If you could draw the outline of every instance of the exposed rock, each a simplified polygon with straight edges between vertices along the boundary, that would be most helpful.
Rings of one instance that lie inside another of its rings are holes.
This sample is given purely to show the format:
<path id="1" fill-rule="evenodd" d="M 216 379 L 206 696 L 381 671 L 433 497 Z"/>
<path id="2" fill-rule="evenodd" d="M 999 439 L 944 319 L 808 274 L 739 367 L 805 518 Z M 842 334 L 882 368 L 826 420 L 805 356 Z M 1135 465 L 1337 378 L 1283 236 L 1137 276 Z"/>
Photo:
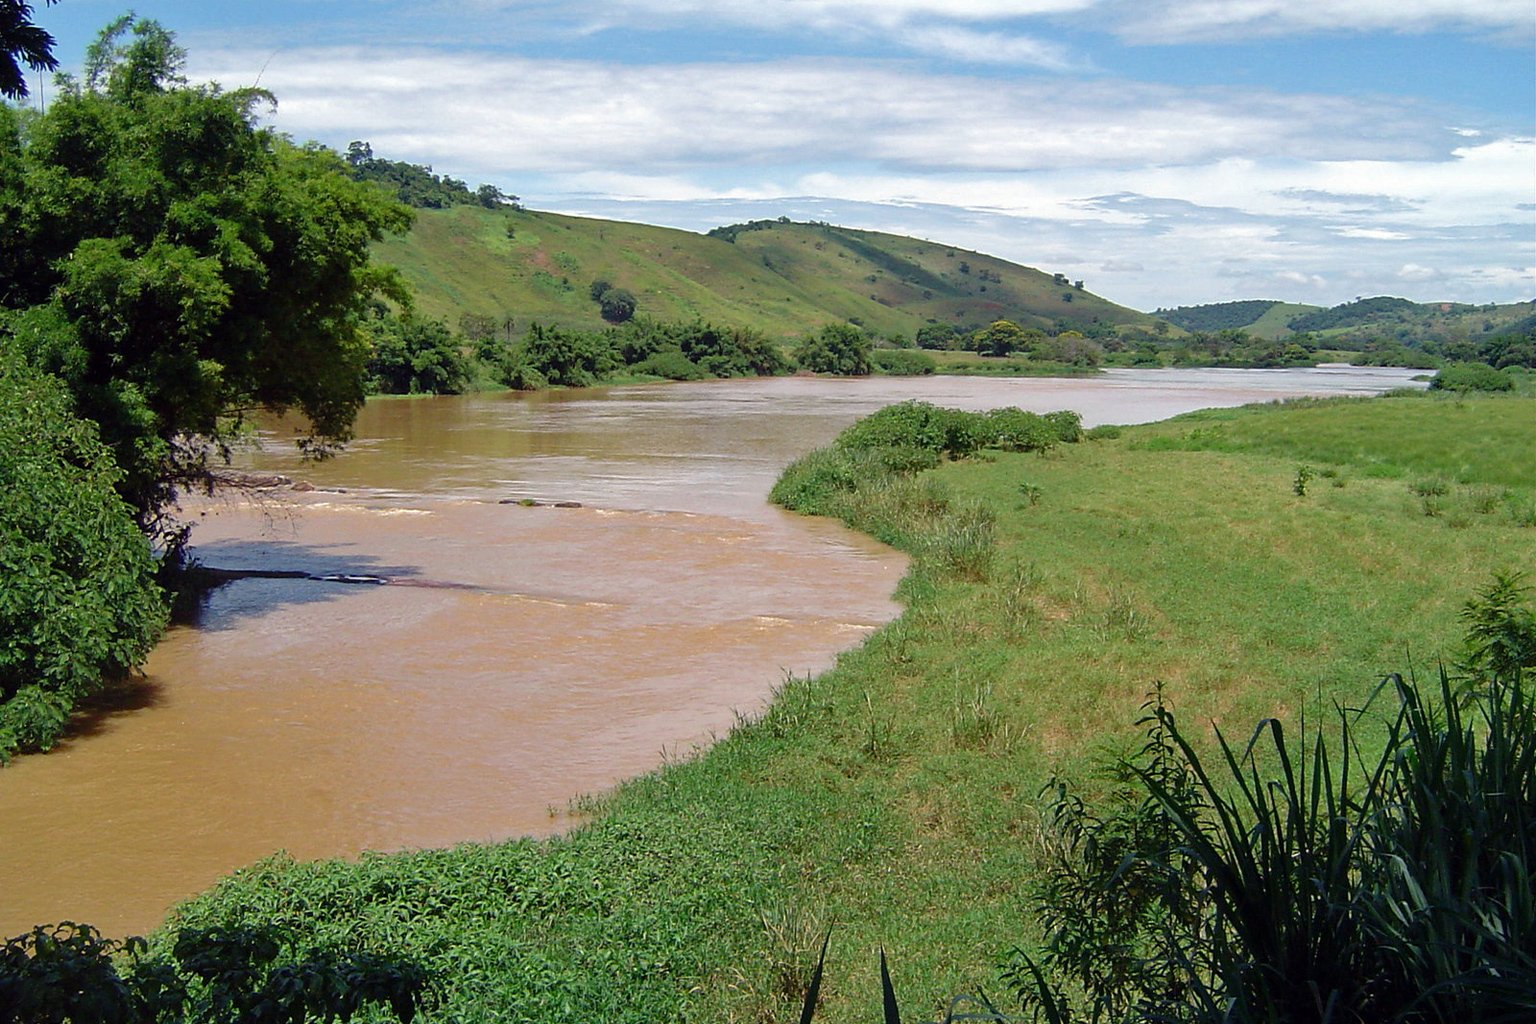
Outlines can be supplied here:
<path id="1" fill-rule="evenodd" d="M 239 489 L 263 489 L 287 486 L 293 483 L 291 479 L 281 474 L 225 469 L 212 471 L 211 475 L 215 486 Z"/>

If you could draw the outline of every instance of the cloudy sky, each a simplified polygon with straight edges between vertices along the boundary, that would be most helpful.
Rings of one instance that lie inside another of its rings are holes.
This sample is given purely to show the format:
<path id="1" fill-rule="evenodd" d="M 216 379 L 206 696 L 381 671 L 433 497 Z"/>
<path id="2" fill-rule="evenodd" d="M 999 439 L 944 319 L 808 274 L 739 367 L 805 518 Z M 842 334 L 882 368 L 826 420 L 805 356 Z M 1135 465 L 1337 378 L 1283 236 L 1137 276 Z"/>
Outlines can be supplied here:
<path id="1" fill-rule="evenodd" d="M 783 215 L 939 239 L 1084 280 L 1090 290 L 1138 309 L 1259 297 L 1328 305 L 1376 294 L 1479 303 L 1536 299 L 1536 5 L 1529 0 L 582 0 L 261 0 L 237 5 L 196 0 L 136 0 L 134 10 L 171 28 L 190 52 L 189 77 L 235 87 L 257 83 L 277 93 L 276 128 L 340 148 L 364 138 L 378 155 L 430 164 L 438 171 L 519 194 L 530 207 L 703 230 L 739 220 Z M 72 67 L 98 28 L 123 11 L 126 0 L 34 0 L 38 21 L 59 39 L 58 57 Z"/>

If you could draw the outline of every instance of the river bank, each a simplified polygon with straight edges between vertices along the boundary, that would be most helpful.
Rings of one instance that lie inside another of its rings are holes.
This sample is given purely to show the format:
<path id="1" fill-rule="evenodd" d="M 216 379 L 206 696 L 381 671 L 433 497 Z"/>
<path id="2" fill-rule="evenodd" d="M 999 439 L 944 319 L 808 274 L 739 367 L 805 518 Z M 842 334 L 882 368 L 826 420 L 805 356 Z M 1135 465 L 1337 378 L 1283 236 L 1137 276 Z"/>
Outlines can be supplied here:
<path id="1" fill-rule="evenodd" d="M 866 1020 L 878 1004 L 875 949 L 886 948 L 908 1016 L 929 1014 L 953 992 L 999 987 L 994 967 L 1009 948 L 1034 938 L 1028 906 L 1041 784 L 1058 769 L 1082 776 L 1099 757 L 1134 742 L 1137 707 L 1158 680 L 1185 722 L 1216 721 L 1238 734 L 1262 714 L 1288 717 L 1366 692 L 1386 671 L 1430 670 L 1458 638 L 1457 610 L 1492 571 L 1536 563 L 1536 466 L 1508 440 L 1536 433 L 1531 402 L 1400 399 L 1213 412 L 1123 431 L 1119 437 L 1060 447 L 1049 456 L 1001 455 L 944 466 L 931 477 L 955 502 L 980 502 L 995 518 L 995 548 L 980 579 L 938 572 L 920 557 L 899 592 L 908 610 L 822 676 L 786 683 L 766 714 L 741 723 L 709 751 L 628 783 L 595 805 L 595 822 L 556 839 L 306 865 L 277 860 L 237 875 L 183 911 L 191 924 L 243 918 L 281 922 L 309 940 L 355 941 L 418 955 L 445 974 L 446 1015 L 459 1020 L 785 1020 L 824 926 L 836 923 L 822 1019 Z M 1295 492 L 1300 461 L 1316 471 L 1303 495 Z"/>

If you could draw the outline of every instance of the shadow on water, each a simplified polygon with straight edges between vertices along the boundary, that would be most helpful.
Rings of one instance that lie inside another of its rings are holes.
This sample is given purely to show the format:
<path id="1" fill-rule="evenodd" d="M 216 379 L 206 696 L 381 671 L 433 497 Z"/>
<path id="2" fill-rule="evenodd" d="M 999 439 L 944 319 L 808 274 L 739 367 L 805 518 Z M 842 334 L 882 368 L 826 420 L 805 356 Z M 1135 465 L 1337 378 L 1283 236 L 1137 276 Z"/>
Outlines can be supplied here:
<path id="1" fill-rule="evenodd" d="M 172 625 L 216 631 L 236 628 L 241 620 L 259 616 L 284 605 L 321 603 L 336 599 L 359 587 L 394 584 L 425 585 L 419 567 L 385 563 L 365 553 L 350 551 L 341 545 L 318 546 L 282 541 L 252 541 L 226 540 L 194 547 L 195 563 L 168 582 L 174 594 L 171 616 Z"/>
<path id="2" fill-rule="evenodd" d="M 105 689 L 86 698 L 76 708 L 63 735 L 55 746 L 56 750 L 66 749 L 76 743 L 106 733 L 117 716 L 161 706 L 164 700 L 163 686 L 152 678 L 135 674 L 110 683 Z"/>

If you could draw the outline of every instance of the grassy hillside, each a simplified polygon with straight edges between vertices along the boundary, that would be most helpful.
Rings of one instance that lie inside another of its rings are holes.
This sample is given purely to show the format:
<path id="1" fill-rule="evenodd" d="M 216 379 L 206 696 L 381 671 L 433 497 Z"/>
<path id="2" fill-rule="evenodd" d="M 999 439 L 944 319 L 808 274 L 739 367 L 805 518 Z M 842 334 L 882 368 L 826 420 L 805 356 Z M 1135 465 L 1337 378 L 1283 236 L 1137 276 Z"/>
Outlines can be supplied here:
<path id="1" fill-rule="evenodd" d="M 1426 678 L 1458 652 L 1461 605 L 1499 570 L 1536 569 L 1536 448 L 1510 440 L 1536 435 L 1536 401 L 1416 397 L 1293 403 L 1198 414 L 1036 454 L 994 454 L 853 494 L 847 512 L 866 529 L 904 534 L 915 563 L 900 592 L 908 610 L 820 678 L 789 680 L 763 718 L 743 722 L 707 754 L 673 763 L 597 802 L 595 821 L 563 838 L 309 864 L 275 860 L 236 876 L 182 911 L 183 920 L 203 925 L 243 918 L 281 923 L 301 947 L 318 938 L 411 954 L 442 973 L 444 1002 L 433 1021 L 780 1021 L 793 1019 L 824 928 L 834 927 L 819 1022 L 862 1022 L 879 1018 L 878 949 L 887 951 L 906 1020 L 933 1019 L 952 993 L 983 989 L 1007 1002 L 996 965 L 1039 937 L 1030 897 L 1042 854 L 1040 789 L 1056 770 L 1084 779 L 1105 754 L 1135 748 L 1138 707 L 1156 682 L 1194 733 L 1213 720 L 1241 742 L 1260 716 L 1327 720 L 1331 700 L 1358 701 L 1386 672 L 1414 670 Z M 1301 461 L 1316 470 L 1304 495 L 1294 487 Z"/>
<path id="2" fill-rule="evenodd" d="M 522 210 L 492 210 L 463 206 L 445 210 L 421 210 L 410 234 L 379 244 L 377 256 L 401 269 L 425 314 L 455 322 L 463 312 L 513 320 L 519 332 L 535 321 L 585 329 L 604 326 L 588 288 L 598 278 L 630 291 L 639 299 L 639 314 L 666 321 L 700 318 L 729 325 L 755 327 L 774 337 L 792 337 L 832 321 L 852 320 L 880 334 L 898 333 L 910 338 L 931 320 L 976 327 L 1004 317 L 1026 326 L 1046 327 L 1064 320 L 1080 326 L 1100 323 L 1151 326 L 1153 319 L 1077 288 L 1065 279 L 974 252 L 898 236 L 809 224 L 760 222 L 729 237 L 713 237 L 680 230 Z"/>

